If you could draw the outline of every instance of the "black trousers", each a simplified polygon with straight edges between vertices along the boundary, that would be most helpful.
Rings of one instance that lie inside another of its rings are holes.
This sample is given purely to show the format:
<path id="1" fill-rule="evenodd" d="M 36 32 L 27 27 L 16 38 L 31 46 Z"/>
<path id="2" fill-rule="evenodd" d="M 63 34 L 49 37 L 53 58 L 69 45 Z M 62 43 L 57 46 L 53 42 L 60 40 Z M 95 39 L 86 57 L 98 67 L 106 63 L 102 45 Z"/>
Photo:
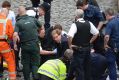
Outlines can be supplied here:
<path id="1" fill-rule="evenodd" d="M 102 33 L 100 31 L 100 37 L 99 35 L 95 41 L 94 40 L 93 47 L 96 53 L 101 53 L 103 56 L 105 51 L 104 46 L 104 37 Z"/>
<path id="2" fill-rule="evenodd" d="M 91 53 L 91 62 L 92 66 L 91 64 L 92 70 L 92 80 L 106 80 L 106 77 L 109 75 L 105 72 L 108 66 L 107 65 L 107 59 L 99 53 L 100 54 L 96 53 Z"/>
<path id="3" fill-rule="evenodd" d="M 40 74 L 40 79 L 38 80 L 54 80 L 52 79 L 47 76 Z"/>
<path id="4" fill-rule="evenodd" d="M 0 73 L 2 77 L 2 75 L 4 70 L 3 67 L 3 57 L 1 57 L 0 68 Z"/>
<path id="5" fill-rule="evenodd" d="M 33 8 L 34 7 L 38 7 L 39 3 L 40 5 L 40 0 L 31 0 Z"/>
<path id="6" fill-rule="evenodd" d="M 50 21 L 51 15 L 50 17 L 51 10 L 47 11 L 49 12 L 46 12 L 44 18 L 45 22 L 44 26 L 46 31 L 50 26 Z M 42 0 L 45 2 L 49 3 L 51 6 L 51 0 Z"/>
<path id="7" fill-rule="evenodd" d="M 23 72 L 24 80 L 30 80 L 30 74 L 32 71 L 33 80 L 38 80 L 39 79 L 39 75 L 38 75 L 37 71 L 40 65 L 40 60 L 39 47 L 38 42 L 32 41 L 28 41 L 30 42 L 22 43 L 21 46 L 21 62 L 23 66 Z"/>
<path id="8" fill-rule="evenodd" d="M 17 45 L 18 50 L 17 51 L 15 50 L 14 49 L 15 55 L 16 67 L 17 72 L 20 68 L 19 63 L 20 59 L 19 54 L 20 48 L 20 44 L 18 42 Z"/>
<path id="9" fill-rule="evenodd" d="M 92 80 L 91 77 L 91 64 L 90 53 L 90 49 L 88 46 L 87 48 L 83 48 L 79 50 L 75 50 L 74 52 L 74 56 L 70 66 L 68 77 L 68 79 L 66 80 L 72 80 L 73 79 L 72 75 L 73 77 L 75 74 L 76 80 Z"/>
<path id="10" fill-rule="evenodd" d="M 115 53 L 116 55 L 116 62 L 118 70 L 119 70 L 119 52 Z"/>

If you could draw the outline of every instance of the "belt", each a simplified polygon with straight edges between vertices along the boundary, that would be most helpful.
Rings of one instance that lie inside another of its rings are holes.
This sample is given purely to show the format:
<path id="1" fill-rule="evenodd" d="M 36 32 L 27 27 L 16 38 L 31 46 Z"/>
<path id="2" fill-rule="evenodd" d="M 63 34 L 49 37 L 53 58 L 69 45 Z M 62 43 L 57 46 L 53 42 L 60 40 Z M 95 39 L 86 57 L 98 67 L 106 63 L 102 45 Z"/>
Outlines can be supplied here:
<path id="1" fill-rule="evenodd" d="M 77 46 L 75 45 L 71 47 L 73 48 L 71 49 L 76 50 L 80 50 L 81 49 L 91 47 L 89 46 Z"/>
<path id="2" fill-rule="evenodd" d="M 0 39 L 0 42 L 7 42 L 7 40 L 5 39 Z"/>

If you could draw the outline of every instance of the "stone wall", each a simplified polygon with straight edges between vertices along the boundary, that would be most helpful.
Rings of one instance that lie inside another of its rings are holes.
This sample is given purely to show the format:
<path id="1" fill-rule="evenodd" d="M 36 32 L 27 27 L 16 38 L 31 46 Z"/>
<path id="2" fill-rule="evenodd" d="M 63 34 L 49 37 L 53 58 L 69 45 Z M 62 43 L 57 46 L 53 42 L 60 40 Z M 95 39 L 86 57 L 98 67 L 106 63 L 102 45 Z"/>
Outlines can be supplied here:
<path id="1" fill-rule="evenodd" d="M 74 20 L 74 12 L 76 8 L 75 5 L 75 1 L 73 0 L 53 0 L 52 4 L 51 13 L 51 25 L 53 25 L 57 23 L 60 23 L 66 31 L 67 30 L 68 30 L 70 26 L 71 25 L 73 20 Z M 110 7 L 114 9 L 116 12 L 118 7 L 117 4 L 118 6 L 118 0 L 97 0 L 98 4 L 99 4 L 102 11 L 103 11 L 108 8 Z M 7 0 L 10 1 L 12 4 L 12 8 L 15 12 L 16 13 L 17 13 L 17 9 L 19 5 L 24 5 L 28 7 L 29 6 L 31 6 L 31 4 L 30 0 Z M 6 0 L 0 0 L 0 3 L 3 3 L 1 2 Z M 42 0 L 41 1 L 42 3 Z"/>

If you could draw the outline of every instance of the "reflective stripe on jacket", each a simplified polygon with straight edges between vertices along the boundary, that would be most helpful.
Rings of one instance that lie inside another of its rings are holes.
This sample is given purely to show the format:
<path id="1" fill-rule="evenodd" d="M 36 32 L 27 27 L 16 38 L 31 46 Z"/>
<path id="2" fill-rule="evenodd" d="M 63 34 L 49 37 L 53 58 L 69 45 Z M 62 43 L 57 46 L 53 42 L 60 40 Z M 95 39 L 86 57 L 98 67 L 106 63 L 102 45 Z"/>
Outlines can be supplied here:
<path id="1" fill-rule="evenodd" d="M 0 19 L 0 24 L 3 24 L 3 28 L 2 26 L 0 34 L 0 39 L 7 39 L 8 38 L 6 34 L 6 24 L 8 19 Z"/>
<path id="2" fill-rule="evenodd" d="M 66 76 L 66 67 L 64 63 L 60 60 L 59 59 L 55 59 L 53 60 L 49 60 L 47 61 L 42 65 L 41 66 L 38 70 L 38 73 L 45 75 L 55 80 L 65 80 Z"/>

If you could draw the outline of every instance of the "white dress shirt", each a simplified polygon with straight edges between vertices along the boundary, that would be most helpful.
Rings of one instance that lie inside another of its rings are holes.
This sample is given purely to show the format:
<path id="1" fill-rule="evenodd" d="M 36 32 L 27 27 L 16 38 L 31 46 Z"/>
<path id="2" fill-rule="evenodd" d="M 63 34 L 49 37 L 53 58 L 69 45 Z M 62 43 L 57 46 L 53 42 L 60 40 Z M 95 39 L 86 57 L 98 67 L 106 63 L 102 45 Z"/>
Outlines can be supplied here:
<path id="1" fill-rule="evenodd" d="M 9 19 L 12 21 L 12 26 L 15 27 L 16 20 L 15 17 L 15 13 L 13 11 L 9 10 L 9 13 L 7 17 Z"/>

